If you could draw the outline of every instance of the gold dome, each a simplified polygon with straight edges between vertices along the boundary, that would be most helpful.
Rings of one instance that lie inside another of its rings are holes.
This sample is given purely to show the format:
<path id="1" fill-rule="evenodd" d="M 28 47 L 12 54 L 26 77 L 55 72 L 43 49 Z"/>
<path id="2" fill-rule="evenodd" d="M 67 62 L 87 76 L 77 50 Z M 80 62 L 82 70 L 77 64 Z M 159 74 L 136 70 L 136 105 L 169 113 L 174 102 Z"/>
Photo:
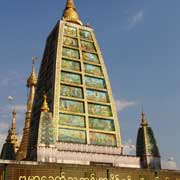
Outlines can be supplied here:
<path id="1" fill-rule="evenodd" d="M 32 71 L 30 76 L 27 81 L 27 86 L 30 87 L 32 86 L 36 86 L 37 82 L 37 77 L 35 71 L 34 65 L 33 63 Z"/>
<path id="2" fill-rule="evenodd" d="M 49 109 L 47 101 L 47 97 L 45 93 L 44 92 L 43 98 L 44 96 L 43 106 L 42 104 L 41 111 L 44 112 L 49 112 Z"/>
<path id="3" fill-rule="evenodd" d="M 61 18 L 65 21 L 75 23 L 81 25 L 82 25 L 82 23 L 79 18 L 79 16 L 76 10 L 76 8 L 74 4 L 74 1 L 72 0 L 67 0 L 66 8 L 65 9 L 63 14 L 63 18 Z"/>

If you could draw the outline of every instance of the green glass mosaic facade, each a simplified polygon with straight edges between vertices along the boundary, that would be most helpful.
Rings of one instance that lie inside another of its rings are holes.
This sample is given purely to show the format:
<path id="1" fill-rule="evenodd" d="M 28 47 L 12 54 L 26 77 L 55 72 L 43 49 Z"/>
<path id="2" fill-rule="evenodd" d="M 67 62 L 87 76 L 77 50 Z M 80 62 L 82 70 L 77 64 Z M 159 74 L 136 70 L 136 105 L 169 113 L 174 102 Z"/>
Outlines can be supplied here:
<path id="1" fill-rule="evenodd" d="M 49 113 L 44 112 L 41 114 L 40 123 L 40 127 L 41 131 L 40 138 L 40 144 L 53 145 L 54 143 L 54 138 L 53 129 L 52 118 Z"/>
<path id="2" fill-rule="evenodd" d="M 58 127 L 59 125 L 58 134 L 58 140 L 63 142 L 86 143 L 95 145 L 108 146 L 117 146 L 116 135 L 116 126 L 114 120 L 111 101 L 109 96 L 109 92 L 107 84 L 106 73 L 103 69 L 104 65 L 98 53 L 95 40 L 93 37 L 93 32 L 76 27 L 72 27 L 69 25 L 64 25 L 63 28 L 64 35 L 63 36 L 62 59 L 61 66 L 60 79 L 61 77 L 60 88 L 59 116 Z"/>

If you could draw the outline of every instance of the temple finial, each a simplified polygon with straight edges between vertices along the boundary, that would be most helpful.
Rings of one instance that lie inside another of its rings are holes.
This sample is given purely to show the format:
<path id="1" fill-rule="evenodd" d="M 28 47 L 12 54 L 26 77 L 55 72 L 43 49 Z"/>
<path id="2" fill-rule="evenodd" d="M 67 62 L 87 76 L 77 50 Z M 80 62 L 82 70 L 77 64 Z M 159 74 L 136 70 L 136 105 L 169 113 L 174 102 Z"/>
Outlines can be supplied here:
<path id="1" fill-rule="evenodd" d="M 7 137 L 6 142 L 11 143 L 14 145 L 15 152 L 16 152 L 19 146 L 18 141 L 16 134 L 16 111 L 17 110 L 13 109 L 12 114 L 12 123 L 11 128 L 9 128 Z"/>
<path id="2" fill-rule="evenodd" d="M 35 64 L 35 60 L 37 60 L 37 58 L 36 57 L 32 57 L 32 71 L 30 76 L 27 81 L 27 87 L 36 86 L 37 82 L 37 77 L 35 71 L 35 66 L 34 68 Z"/>
<path id="3" fill-rule="evenodd" d="M 12 112 L 13 117 L 17 116 L 16 115 L 16 109 L 14 108 Z"/>
<path id="4" fill-rule="evenodd" d="M 143 127 L 147 127 L 148 125 L 144 111 L 142 111 L 142 115 L 141 126 Z"/>
<path id="5" fill-rule="evenodd" d="M 16 112 L 15 107 L 12 112 L 12 118 L 11 131 L 15 133 L 16 133 Z"/>
<path id="6" fill-rule="evenodd" d="M 82 25 L 82 23 L 80 19 L 79 20 L 79 16 L 76 10 L 76 8 L 74 4 L 74 1 L 72 0 L 67 0 L 66 7 L 63 14 L 62 20 L 69 22 L 75 23 L 81 25 Z"/>
<path id="7" fill-rule="evenodd" d="M 41 111 L 44 112 L 49 112 L 49 109 L 47 101 L 47 97 L 45 93 L 44 92 L 43 99 L 44 97 L 42 108 L 41 106 Z"/>

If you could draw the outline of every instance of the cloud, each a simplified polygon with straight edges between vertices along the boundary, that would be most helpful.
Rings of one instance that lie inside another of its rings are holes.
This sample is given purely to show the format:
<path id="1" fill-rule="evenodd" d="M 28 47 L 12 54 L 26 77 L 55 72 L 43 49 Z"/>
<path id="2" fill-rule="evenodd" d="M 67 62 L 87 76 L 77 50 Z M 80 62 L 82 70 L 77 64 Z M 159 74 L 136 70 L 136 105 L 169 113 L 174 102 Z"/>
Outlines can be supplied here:
<path id="1" fill-rule="evenodd" d="M 173 157 L 170 158 L 166 159 L 168 160 L 162 160 L 162 167 L 163 169 L 174 170 L 178 170 L 177 165 Z"/>
<path id="2" fill-rule="evenodd" d="M 18 104 L 20 105 L 14 105 L 16 106 L 10 105 L 5 105 L 4 107 L 0 108 L 0 115 L 8 114 L 8 113 L 12 112 L 13 108 L 15 107 L 17 113 L 22 113 L 23 111 L 23 114 L 26 110 L 26 105 L 22 104 Z"/>
<path id="3" fill-rule="evenodd" d="M 138 10 L 140 11 L 137 11 L 134 13 L 128 16 L 128 29 L 132 29 L 133 28 L 138 24 L 143 21 L 144 17 L 144 11 L 142 10 Z"/>
<path id="4" fill-rule="evenodd" d="M 135 155 L 136 150 L 136 146 L 132 143 L 132 139 L 129 139 L 123 143 L 123 154 L 126 155 Z"/>
<path id="5" fill-rule="evenodd" d="M 116 107 L 118 112 L 130 107 L 132 107 L 137 105 L 137 103 L 133 101 L 121 100 L 116 100 L 115 103 L 116 103 Z"/>

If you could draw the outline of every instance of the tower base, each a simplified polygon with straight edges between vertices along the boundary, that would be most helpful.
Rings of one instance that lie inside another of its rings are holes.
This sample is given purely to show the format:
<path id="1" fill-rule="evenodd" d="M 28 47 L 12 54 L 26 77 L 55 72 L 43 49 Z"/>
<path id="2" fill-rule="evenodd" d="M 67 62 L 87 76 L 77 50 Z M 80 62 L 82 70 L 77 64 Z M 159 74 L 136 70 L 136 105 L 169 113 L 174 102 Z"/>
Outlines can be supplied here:
<path id="1" fill-rule="evenodd" d="M 140 158 L 131 156 L 122 156 L 121 153 L 121 148 L 113 147 L 108 147 L 89 145 L 78 144 L 64 143 L 60 142 L 55 144 L 55 146 L 39 146 L 37 150 L 37 161 L 39 162 L 62 163 L 69 164 L 90 165 L 91 163 L 108 164 L 112 164 L 112 166 L 119 167 L 123 167 L 140 168 L 141 166 L 140 162 Z"/>

